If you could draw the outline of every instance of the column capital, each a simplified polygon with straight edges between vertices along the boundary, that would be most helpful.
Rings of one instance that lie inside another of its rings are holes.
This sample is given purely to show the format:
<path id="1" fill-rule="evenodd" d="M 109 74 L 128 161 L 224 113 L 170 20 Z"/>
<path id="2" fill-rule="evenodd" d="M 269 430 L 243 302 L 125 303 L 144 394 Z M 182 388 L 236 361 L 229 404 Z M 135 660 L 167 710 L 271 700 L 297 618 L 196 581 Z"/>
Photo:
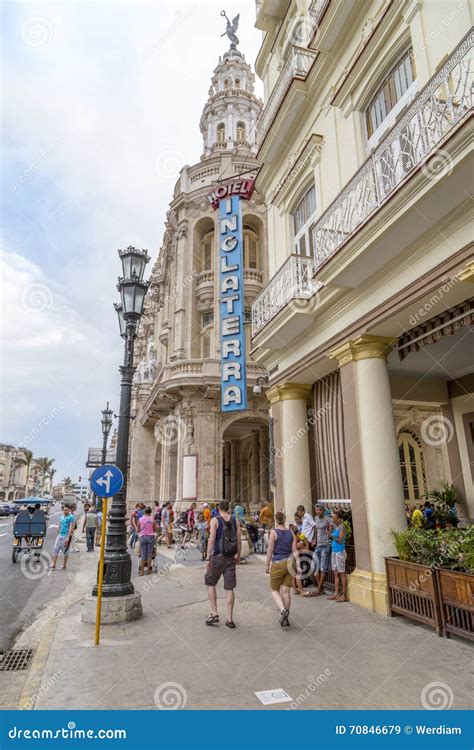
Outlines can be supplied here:
<path id="1" fill-rule="evenodd" d="M 270 404 L 274 404 L 280 401 L 289 400 L 301 400 L 306 401 L 308 395 L 311 390 L 312 384 L 287 383 L 276 385 L 266 391 L 266 396 L 270 403 Z"/>
<path id="2" fill-rule="evenodd" d="M 474 262 L 470 262 L 457 276 L 458 280 L 473 283 L 474 281 Z"/>
<path id="3" fill-rule="evenodd" d="M 364 334 L 352 340 L 348 340 L 337 348 L 330 352 L 328 356 L 332 359 L 336 359 L 341 367 L 351 362 L 374 358 L 386 359 L 391 351 L 397 340 L 396 338 Z"/>

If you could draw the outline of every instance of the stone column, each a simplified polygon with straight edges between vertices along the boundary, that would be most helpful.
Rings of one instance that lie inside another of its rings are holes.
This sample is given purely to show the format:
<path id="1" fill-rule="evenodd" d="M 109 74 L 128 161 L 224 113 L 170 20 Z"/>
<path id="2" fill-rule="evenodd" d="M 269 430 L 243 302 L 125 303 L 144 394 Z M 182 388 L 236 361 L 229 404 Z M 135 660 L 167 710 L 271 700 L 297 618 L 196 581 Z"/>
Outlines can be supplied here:
<path id="1" fill-rule="evenodd" d="M 231 445 L 229 442 L 225 442 L 224 447 L 224 498 L 229 501 L 231 500 Z"/>
<path id="2" fill-rule="evenodd" d="M 260 504 L 260 455 L 259 432 L 256 430 L 252 432 L 251 461 L 251 478 L 249 478 L 251 486 L 251 492 L 252 502 L 256 504 Z"/>
<path id="3" fill-rule="evenodd" d="M 260 499 L 262 502 L 270 499 L 269 482 L 269 459 L 268 452 L 269 448 L 268 443 L 268 426 L 260 431 Z"/>
<path id="4" fill-rule="evenodd" d="M 230 498 L 232 502 L 236 502 L 238 494 L 238 442 L 234 439 L 230 444 Z"/>
<path id="5" fill-rule="evenodd" d="M 275 458 L 277 462 L 277 474 L 275 492 L 275 506 L 284 509 L 288 520 L 292 520 L 297 506 L 301 504 L 305 505 L 308 510 L 311 506 L 311 487 L 308 438 L 308 428 L 306 414 L 306 400 L 312 385 L 290 383 L 276 385 L 269 389 L 266 394 L 271 404 L 271 411 L 277 427 L 274 431 L 275 441 Z"/>
<path id="6" fill-rule="evenodd" d="M 384 557 L 395 552 L 390 530 L 406 529 L 403 491 L 396 436 L 388 369 L 386 359 L 394 343 L 394 339 L 369 335 L 362 335 L 353 340 L 349 340 L 330 353 L 330 357 L 337 359 L 341 368 L 345 433 L 351 494 L 355 492 L 354 535 L 355 539 L 357 568 L 350 577 L 349 594 L 351 601 L 382 614 L 388 614 L 388 603 Z M 359 497 L 362 489 L 364 498 Z"/>

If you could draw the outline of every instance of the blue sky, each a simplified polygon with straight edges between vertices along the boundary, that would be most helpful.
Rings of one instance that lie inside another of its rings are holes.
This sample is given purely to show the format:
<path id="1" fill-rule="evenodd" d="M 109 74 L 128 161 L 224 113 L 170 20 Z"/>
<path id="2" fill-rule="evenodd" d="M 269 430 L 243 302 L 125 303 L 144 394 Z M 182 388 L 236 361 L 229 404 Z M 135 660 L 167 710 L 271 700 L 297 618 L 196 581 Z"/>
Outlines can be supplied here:
<path id="1" fill-rule="evenodd" d="M 100 444 L 100 412 L 107 400 L 118 409 L 121 348 L 112 302 L 117 300 L 116 280 L 121 268 L 115 249 L 132 244 L 150 249 L 150 270 L 160 245 L 167 206 L 181 166 L 198 162 L 202 143 L 198 125 L 214 66 L 229 44 L 219 37 L 226 27 L 220 15 L 222 1 L 83 2 L 3 2 L 1 6 L 3 36 L 2 59 L 2 269 L 2 413 L 0 442 L 28 445 L 37 456 L 55 457 L 56 478 L 85 476 L 87 447 Z M 254 0 L 236 0 L 226 9 L 230 17 L 240 12 L 240 48 L 252 65 L 262 38 L 254 27 L 255 11 Z"/>

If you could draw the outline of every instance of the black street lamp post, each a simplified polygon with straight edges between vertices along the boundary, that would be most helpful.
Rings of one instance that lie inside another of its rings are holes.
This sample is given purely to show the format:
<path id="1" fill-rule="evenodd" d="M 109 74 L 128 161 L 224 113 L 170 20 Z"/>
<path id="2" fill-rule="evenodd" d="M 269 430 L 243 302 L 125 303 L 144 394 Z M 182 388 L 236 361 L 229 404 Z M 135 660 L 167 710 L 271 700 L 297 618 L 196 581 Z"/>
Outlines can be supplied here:
<path id="1" fill-rule="evenodd" d="M 124 362 L 120 368 L 121 378 L 121 390 L 116 455 L 116 464 L 124 476 L 124 485 L 118 494 L 113 497 L 107 524 L 106 544 L 104 558 L 103 597 L 119 597 L 135 593 L 131 578 L 131 559 L 127 549 L 126 508 L 126 495 L 128 464 L 132 382 L 135 369 L 133 365 L 133 350 L 139 321 L 143 312 L 144 297 L 148 288 L 148 282 L 143 281 L 145 266 L 150 259 L 146 250 L 138 250 L 131 246 L 124 250 L 118 250 L 122 262 L 123 272 L 117 287 L 121 294 L 121 304 L 114 305 L 119 318 L 120 334 L 125 341 Z M 97 596 L 97 585 L 92 593 Z"/>
<path id="2" fill-rule="evenodd" d="M 109 403 L 108 401 L 106 409 L 102 410 L 102 417 L 101 421 L 103 437 L 102 453 L 101 458 L 101 464 L 104 465 L 107 459 L 107 446 L 108 438 L 112 424 L 112 420 L 113 412 L 109 407 Z"/>

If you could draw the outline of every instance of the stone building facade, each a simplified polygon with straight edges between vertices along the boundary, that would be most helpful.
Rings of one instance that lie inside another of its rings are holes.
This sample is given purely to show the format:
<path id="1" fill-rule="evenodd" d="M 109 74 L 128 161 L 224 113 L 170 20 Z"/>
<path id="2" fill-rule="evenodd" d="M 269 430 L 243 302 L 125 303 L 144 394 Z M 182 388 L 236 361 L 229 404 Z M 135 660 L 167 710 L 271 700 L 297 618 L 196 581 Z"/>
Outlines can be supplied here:
<path id="1" fill-rule="evenodd" d="M 243 173 L 248 177 L 256 171 L 256 123 L 261 113 L 263 103 L 254 94 L 254 74 L 239 49 L 231 48 L 221 57 L 212 77 L 208 97 L 199 124 L 203 139 L 203 152 L 199 163 L 181 169 L 167 215 L 164 238 L 153 270 L 135 350 L 137 371 L 134 380 L 130 479 L 128 487 L 128 503 L 172 500 L 182 504 L 222 499 L 257 504 L 269 498 L 269 405 L 264 395 L 254 396 L 252 388 L 266 369 L 254 363 L 248 353 L 248 410 L 229 416 L 220 411 L 220 342 L 218 256 L 216 249 L 217 218 L 206 196 L 218 182 Z M 268 280 L 268 245 L 265 203 L 256 191 L 251 200 L 243 203 L 244 273 L 247 352 L 250 352 L 250 305 Z"/>
<path id="2" fill-rule="evenodd" d="M 474 369 L 473 365 L 474 271 L 470 197 L 473 170 L 470 122 L 472 115 L 472 6 L 452 0 L 367 0 L 313 0 L 284 3 L 262 0 L 257 3 L 257 26 L 264 33 L 255 68 L 264 83 L 265 106 L 257 125 L 258 158 L 262 165 L 255 183 L 268 207 L 270 280 L 252 305 L 252 350 L 255 361 L 268 368 L 275 457 L 275 504 L 286 507 L 289 517 L 300 502 L 351 502 L 356 564 L 349 578 L 350 600 L 381 613 L 388 611 L 384 557 L 395 552 L 390 530 L 406 527 L 405 504 L 421 504 L 427 491 L 445 481 L 456 485 L 461 516 L 474 518 Z"/>

